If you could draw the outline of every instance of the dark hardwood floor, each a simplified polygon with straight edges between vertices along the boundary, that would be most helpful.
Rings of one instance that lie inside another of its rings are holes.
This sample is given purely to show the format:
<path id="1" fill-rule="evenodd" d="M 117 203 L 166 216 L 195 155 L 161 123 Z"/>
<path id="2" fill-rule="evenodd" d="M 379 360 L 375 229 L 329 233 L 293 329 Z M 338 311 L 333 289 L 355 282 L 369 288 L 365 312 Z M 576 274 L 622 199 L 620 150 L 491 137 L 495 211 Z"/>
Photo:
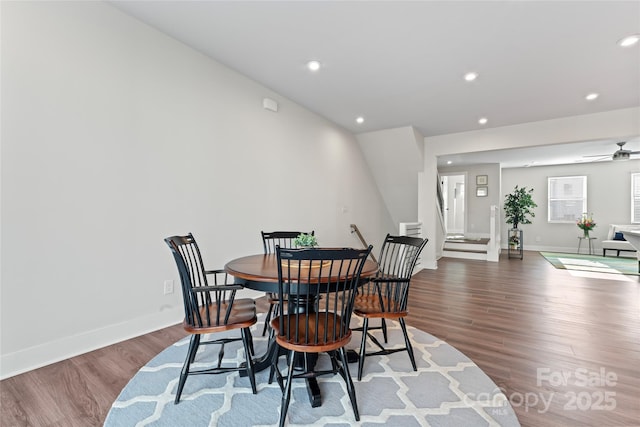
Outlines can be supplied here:
<path id="1" fill-rule="evenodd" d="M 448 342 L 467 355 L 489 375 L 510 399 L 522 426 L 640 426 L 640 279 L 636 276 L 601 275 L 597 278 L 555 269 L 536 252 L 525 252 L 524 260 L 502 259 L 499 263 L 441 258 L 438 270 L 423 270 L 415 276 L 411 291 L 409 324 Z M 163 349 L 185 335 L 180 324 L 1 381 L 0 426 L 100 426 L 117 395 L 139 368 Z M 266 308 L 266 301 L 259 301 L 259 308 Z"/>
<path id="2" fill-rule="evenodd" d="M 499 263 L 441 258 L 438 270 L 422 270 L 412 283 L 408 323 L 446 341 L 467 355 L 492 378 L 510 400 L 523 426 L 640 426 L 640 279 L 636 276 L 624 276 L 555 270 L 538 252 L 525 252 L 523 260 L 502 258 Z"/>

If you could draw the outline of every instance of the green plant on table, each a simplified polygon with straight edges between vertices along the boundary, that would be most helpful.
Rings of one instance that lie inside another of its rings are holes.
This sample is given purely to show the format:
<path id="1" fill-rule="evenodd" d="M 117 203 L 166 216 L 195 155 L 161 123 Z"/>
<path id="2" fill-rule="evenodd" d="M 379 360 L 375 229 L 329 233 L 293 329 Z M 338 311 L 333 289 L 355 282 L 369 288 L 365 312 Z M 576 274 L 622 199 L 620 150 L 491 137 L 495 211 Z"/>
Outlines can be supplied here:
<path id="1" fill-rule="evenodd" d="M 293 244 L 297 247 L 313 247 L 317 246 L 317 240 L 315 236 L 311 234 L 301 233 L 293 240 Z"/>

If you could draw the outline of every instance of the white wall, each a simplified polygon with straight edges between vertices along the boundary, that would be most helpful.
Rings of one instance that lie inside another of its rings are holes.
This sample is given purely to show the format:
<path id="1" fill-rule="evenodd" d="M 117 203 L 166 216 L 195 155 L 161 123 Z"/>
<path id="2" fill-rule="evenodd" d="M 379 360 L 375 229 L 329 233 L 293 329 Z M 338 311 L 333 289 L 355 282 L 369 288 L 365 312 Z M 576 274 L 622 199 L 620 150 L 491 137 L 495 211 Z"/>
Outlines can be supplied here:
<path id="1" fill-rule="evenodd" d="M 315 230 L 321 245 L 360 245 L 348 226 L 354 222 L 377 248 L 391 222 L 354 135 L 109 6 L 98 2 L 2 2 L 2 170 L 1 373 L 4 377 L 181 321 L 181 295 L 163 296 L 163 280 L 179 278 L 163 237 L 193 231 L 200 244 L 207 266 L 214 268 L 237 256 L 262 252 L 260 230 L 289 229 Z M 262 97 L 274 98 L 281 104 L 278 114 L 262 109 Z"/>
<path id="2" fill-rule="evenodd" d="M 596 253 L 601 255 L 601 243 L 607 236 L 609 224 L 631 224 L 631 173 L 640 173 L 640 160 L 627 161 L 586 163 L 571 165 L 505 169 L 502 171 L 503 193 L 501 199 L 504 200 L 505 195 L 513 191 L 515 186 L 533 188 L 532 196 L 538 207 L 532 211 L 536 214 L 531 223 L 519 226 L 523 231 L 525 250 L 551 250 L 576 252 L 578 239 L 582 232 L 574 223 L 548 223 L 547 218 L 548 194 L 547 177 L 587 175 L 587 198 L 588 212 L 592 212 L 597 225 L 590 235 L 597 238 L 595 242 Z M 506 224 L 503 228 L 503 241 L 505 241 L 508 227 Z M 501 210 L 501 220 L 504 225 L 504 210 Z"/>
<path id="3" fill-rule="evenodd" d="M 423 163 L 424 137 L 412 127 L 397 128 L 359 134 L 356 137 L 372 172 L 376 184 L 384 200 L 392 220 L 390 233 L 397 233 L 399 222 L 415 222 L 418 217 L 418 202 L 416 196 L 418 189 L 418 174 L 423 170 Z"/>

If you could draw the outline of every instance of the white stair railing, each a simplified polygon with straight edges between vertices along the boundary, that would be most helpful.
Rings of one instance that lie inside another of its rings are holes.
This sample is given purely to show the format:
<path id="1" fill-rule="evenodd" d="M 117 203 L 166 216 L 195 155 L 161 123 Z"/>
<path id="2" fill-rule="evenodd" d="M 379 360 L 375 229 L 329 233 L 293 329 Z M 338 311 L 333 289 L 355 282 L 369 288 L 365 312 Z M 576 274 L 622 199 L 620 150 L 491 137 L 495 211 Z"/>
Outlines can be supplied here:
<path id="1" fill-rule="evenodd" d="M 422 238 L 422 222 L 401 222 L 399 225 L 399 235 L 413 237 L 418 237 Z"/>
<path id="2" fill-rule="evenodd" d="M 493 205 L 489 208 L 491 209 L 490 216 L 490 238 L 489 242 L 487 246 L 487 261 L 499 262 L 499 255 L 501 250 L 500 245 L 500 226 L 498 206 Z"/>

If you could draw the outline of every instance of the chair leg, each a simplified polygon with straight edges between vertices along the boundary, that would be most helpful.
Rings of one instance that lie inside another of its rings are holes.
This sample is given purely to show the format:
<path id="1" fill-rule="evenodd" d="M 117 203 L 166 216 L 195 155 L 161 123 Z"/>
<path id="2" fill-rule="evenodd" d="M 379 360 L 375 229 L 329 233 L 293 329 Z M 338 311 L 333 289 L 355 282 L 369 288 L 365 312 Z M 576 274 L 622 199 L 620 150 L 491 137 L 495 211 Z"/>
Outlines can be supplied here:
<path id="1" fill-rule="evenodd" d="M 366 344 L 368 329 L 368 323 L 369 319 L 365 317 L 363 320 L 362 337 L 358 365 L 358 381 L 361 381 L 362 374 L 365 356 L 366 356 L 365 349 L 366 351 Z"/>
<path id="2" fill-rule="evenodd" d="M 336 355 L 336 351 L 332 351 L 328 353 L 330 357 L 330 360 L 332 365 L 332 369 L 334 372 L 338 372 L 339 371 L 339 367 L 337 363 Z"/>
<path id="3" fill-rule="evenodd" d="M 252 355 L 253 351 L 252 347 L 252 337 L 249 328 L 241 328 L 242 341 L 243 341 L 246 358 L 246 366 L 247 376 L 249 377 L 252 389 L 253 394 L 257 393 L 256 381 L 253 366 L 253 360 Z"/>
<path id="4" fill-rule="evenodd" d="M 381 326 L 383 334 L 385 344 L 388 344 L 387 327 L 386 323 L 386 319 L 382 318 L 381 321 Z"/>
<path id="5" fill-rule="evenodd" d="M 247 327 L 247 332 L 249 347 L 250 354 L 251 356 L 255 356 L 255 353 L 253 339 L 251 330 L 248 328 Z"/>
<path id="6" fill-rule="evenodd" d="M 290 360 L 289 363 L 287 379 L 285 389 L 283 392 L 279 425 L 279 427 L 284 427 L 289 404 L 291 395 L 291 391 L 295 360 L 295 351 L 291 350 L 289 356 Z"/>
<path id="7" fill-rule="evenodd" d="M 414 371 L 417 371 L 417 368 L 414 354 L 413 349 L 408 336 L 406 326 L 404 319 L 402 317 L 398 319 L 402 329 L 405 341 L 405 343 L 407 350 L 409 354 L 410 360 Z"/>
<path id="8" fill-rule="evenodd" d="M 180 376 L 174 404 L 178 404 L 189 372 L 190 364 L 194 361 L 200 341 L 200 334 L 193 334 L 191 337 L 189 346 L 187 354 Z"/>
<path id="9" fill-rule="evenodd" d="M 274 377 L 276 378 L 280 387 L 281 391 L 284 391 L 284 385 L 282 381 L 282 376 L 278 368 L 278 363 L 280 352 L 277 344 L 274 341 L 273 345 L 277 348 L 274 348 L 272 358 L 270 370 L 268 384 L 272 384 Z M 270 331 L 270 337 L 272 333 L 273 335 L 273 331 L 274 330 Z"/>
<path id="10" fill-rule="evenodd" d="M 277 365 L 277 361 L 275 365 L 273 362 L 271 363 L 268 381 L 268 384 L 272 384 L 274 378 L 276 374 Z"/>
<path id="11" fill-rule="evenodd" d="M 348 365 L 346 351 L 344 347 L 341 347 L 338 353 L 340 357 L 340 362 L 342 366 L 343 371 L 343 377 L 344 377 L 347 389 L 354 413 L 356 421 L 360 421 L 354 384 L 351 378 Z"/>
<path id="12" fill-rule="evenodd" d="M 264 337 L 269 326 L 269 323 L 271 319 L 273 308 L 274 304 L 272 304 L 270 303 L 268 310 L 266 314 L 263 328 L 262 335 Z"/>

